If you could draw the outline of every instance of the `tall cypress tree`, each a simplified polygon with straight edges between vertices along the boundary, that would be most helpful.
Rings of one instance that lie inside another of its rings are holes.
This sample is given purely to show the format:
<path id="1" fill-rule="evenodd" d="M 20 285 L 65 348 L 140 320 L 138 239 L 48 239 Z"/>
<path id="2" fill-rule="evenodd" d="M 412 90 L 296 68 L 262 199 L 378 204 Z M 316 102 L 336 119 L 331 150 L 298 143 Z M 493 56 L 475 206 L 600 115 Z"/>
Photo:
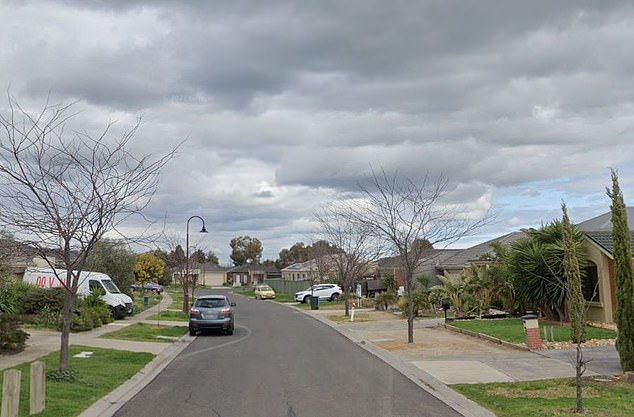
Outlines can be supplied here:
<path id="1" fill-rule="evenodd" d="M 618 182 L 618 174 L 613 168 L 611 172 L 612 184 L 612 190 L 607 189 L 607 194 L 612 199 L 611 210 L 613 253 L 615 270 L 616 304 L 615 319 L 618 330 L 618 341 L 617 348 L 620 358 L 621 366 L 624 372 L 634 370 L 634 280 L 632 270 L 632 259 L 630 239 L 630 232 L 628 226 L 626 209 L 623 197 Z"/>
<path id="2" fill-rule="evenodd" d="M 563 221 L 562 219 L 563 233 L 563 240 L 562 244 L 564 252 L 563 268 L 566 279 L 566 299 L 568 315 L 569 315 L 572 327 L 572 341 L 575 343 L 583 342 L 585 338 L 584 331 L 584 324 L 585 303 L 582 291 L 581 276 L 578 249 L 574 237 L 574 232 L 573 227 L 570 222 L 566 206 L 562 203 Z"/>
<path id="3" fill-rule="evenodd" d="M 563 264 L 566 281 L 566 296 L 567 310 L 571 321 L 573 342 L 576 346 L 575 376 L 576 384 L 577 412 L 584 412 L 583 396 L 582 377 L 585 370 L 585 365 L 581 345 L 585 338 L 584 332 L 585 324 L 585 303 L 582 290 L 578 248 L 574 239 L 574 229 L 570 222 L 566 206 L 562 202 L 563 220 L 562 218 L 563 234 L 563 240 L 562 244 L 564 253 L 564 259 Z"/>

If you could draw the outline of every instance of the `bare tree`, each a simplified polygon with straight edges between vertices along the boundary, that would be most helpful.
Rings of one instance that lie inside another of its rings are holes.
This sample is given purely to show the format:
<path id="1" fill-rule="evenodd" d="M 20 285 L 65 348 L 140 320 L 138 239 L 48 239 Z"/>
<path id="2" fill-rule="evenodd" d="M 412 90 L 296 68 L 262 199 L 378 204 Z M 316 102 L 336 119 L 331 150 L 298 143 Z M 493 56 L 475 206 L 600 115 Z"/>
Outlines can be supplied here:
<path id="1" fill-rule="evenodd" d="M 349 215 L 349 208 L 344 205 L 332 205 L 322 208 L 314 215 L 323 238 L 339 250 L 326 256 L 328 265 L 342 284 L 345 303 L 345 315 L 349 316 L 349 295 L 352 287 L 356 281 L 360 281 L 365 273 L 370 269 L 372 264 L 377 261 L 381 253 L 381 241 L 376 239 L 372 231 L 366 224 L 350 221 Z"/>
<path id="2" fill-rule="evenodd" d="M 53 105 L 47 102 L 39 113 L 33 115 L 21 108 L 15 98 L 9 95 L 8 100 L 9 107 L 8 114 L 0 116 L 0 176 L 4 185 L 0 190 L 0 220 L 25 242 L 34 247 L 37 255 L 47 260 L 51 267 L 55 267 L 51 254 L 65 266 L 66 276 L 57 277 L 66 290 L 61 338 L 60 370 L 67 370 L 71 321 L 81 273 L 92 250 L 107 231 L 115 231 L 122 221 L 142 211 L 154 194 L 160 169 L 173 157 L 175 150 L 157 158 L 150 155 L 134 156 L 126 148 L 139 126 L 139 122 L 116 139 L 108 140 L 111 123 L 96 137 L 84 132 L 67 132 L 65 126 L 76 114 L 72 110 L 73 104 Z"/>
<path id="3" fill-rule="evenodd" d="M 421 181 L 415 181 L 409 178 L 400 178 L 397 174 L 389 175 L 382 169 L 379 173 L 373 171 L 368 186 L 360 186 L 365 198 L 353 203 L 352 209 L 347 213 L 350 220 L 368 227 L 379 237 L 388 242 L 399 257 L 400 267 L 405 279 L 405 294 L 408 301 L 408 343 L 413 343 L 413 331 L 414 309 L 412 298 L 415 283 L 414 272 L 423 258 L 425 246 L 415 243 L 426 240 L 432 246 L 441 243 L 448 244 L 470 234 L 487 223 L 489 219 L 488 213 L 480 219 L 473 219 L 467 216 L 464 209 L 446 204 L 442 199 L 447 193 L 447 180 L 441 176 L 434 180 L 426 176 Z"/>

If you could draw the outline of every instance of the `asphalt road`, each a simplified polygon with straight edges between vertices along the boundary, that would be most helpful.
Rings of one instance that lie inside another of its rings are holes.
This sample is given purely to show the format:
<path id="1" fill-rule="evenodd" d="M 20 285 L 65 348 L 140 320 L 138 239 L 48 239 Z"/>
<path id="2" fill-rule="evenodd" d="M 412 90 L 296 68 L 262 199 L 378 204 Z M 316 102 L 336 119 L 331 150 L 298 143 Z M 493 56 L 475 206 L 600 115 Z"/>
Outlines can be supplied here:
<path id="1" fill-rule="evenodd" d="M 160 375 L 120 409 L 114 416 L 155 417 L 163 416 L 282 417 L 341 416 L 380 417 L 455 417 L 460 415 L 393 369 L 329 327 L 296 310 L 267 301 L 261 301 L 235 296 L 236 308 L 236 331 L 231 337 L 218 334 L 201 335 L 170 364 L 166 367 Z"/>

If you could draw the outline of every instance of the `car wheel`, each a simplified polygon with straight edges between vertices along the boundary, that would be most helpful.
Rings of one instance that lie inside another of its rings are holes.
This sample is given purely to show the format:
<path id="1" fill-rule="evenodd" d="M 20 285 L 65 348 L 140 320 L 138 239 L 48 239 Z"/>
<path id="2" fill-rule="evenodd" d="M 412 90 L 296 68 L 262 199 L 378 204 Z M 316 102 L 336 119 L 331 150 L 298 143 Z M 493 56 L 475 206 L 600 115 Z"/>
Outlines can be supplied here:
<path id="1" fill-rule="evenodd" d="M 234 328 L 232 327 L 230 328 L 226 331 L 227 336 L 228 335 L 233 335 L 234 333 Z"/>
<path id="2" fill-rule="evenodd" d="M 330 301 L 337 301 L 339 298 L 339 294 L 337 293 L 335 293 L 331 295 Z"/>
<path id="3" fill-rule="evenodd" d="M 189 327 L 189 335 L 192 336 L 196 336 L 196 330 L 191 327 Z"/>
<path id="4" fill-rule="evenodd" d="M 310 304 L 311 298 L 311 296 L 306 296 L 305 298 L 304 296 L 303 303 L 308 304 Z"/>

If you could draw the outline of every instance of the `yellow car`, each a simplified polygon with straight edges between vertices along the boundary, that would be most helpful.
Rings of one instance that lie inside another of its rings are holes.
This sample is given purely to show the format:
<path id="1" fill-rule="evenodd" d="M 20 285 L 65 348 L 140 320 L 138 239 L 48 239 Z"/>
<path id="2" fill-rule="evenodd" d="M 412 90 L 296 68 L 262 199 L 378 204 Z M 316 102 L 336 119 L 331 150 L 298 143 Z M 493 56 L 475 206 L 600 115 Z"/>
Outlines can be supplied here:
<path id="1" fill-rule="evenodd" d="M 270 286 L 266 285 L 256 285 L 254 293 L 255 299 L 259 299 L 258 298 L 262 300 L 267 299 L 275 299 L 276 295 L 275 292 Z"/>

